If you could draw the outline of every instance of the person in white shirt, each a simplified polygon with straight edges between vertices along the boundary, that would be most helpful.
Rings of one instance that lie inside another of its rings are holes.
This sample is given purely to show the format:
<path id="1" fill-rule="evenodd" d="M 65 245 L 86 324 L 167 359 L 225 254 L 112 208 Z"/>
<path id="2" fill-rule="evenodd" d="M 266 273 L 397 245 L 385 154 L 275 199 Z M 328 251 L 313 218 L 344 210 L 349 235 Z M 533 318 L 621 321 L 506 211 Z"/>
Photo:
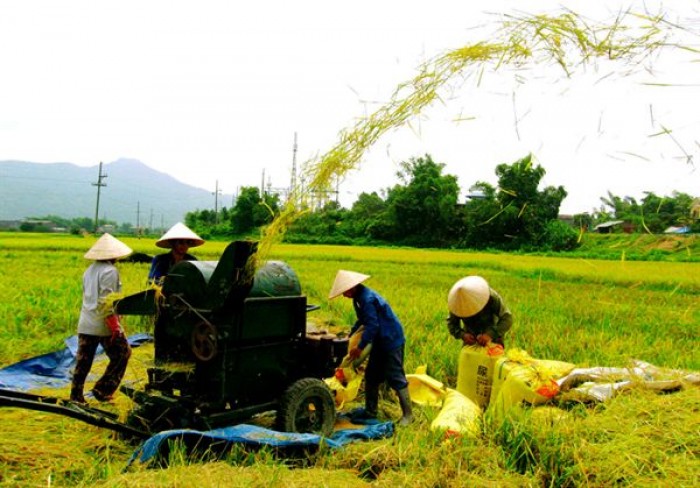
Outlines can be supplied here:
<path id="1" fill-rule="evenodd" d="M 119 292 L 121 288 L 119 273 L 115 265 L 116 260 L 130 255 L 132 251 L 128 246 L 106 232 L 88 251 L 84 257 L 94 261 L 83 274 L 83 301 L 78 326 L 78 348 L 71 386 L 70 399 L 78 403 L 86 403 L 84 396 L 84 383 L 91 369 L 98 345 L 102 346 L 109 359 L 108 365 L 102 376 L 93 386 L 92 393 L 97 401 L 109 401 L 123 378 L 131 353 L 131 349 L 117 315 L 104 310 L 104 300 L 111 293 Z"/>

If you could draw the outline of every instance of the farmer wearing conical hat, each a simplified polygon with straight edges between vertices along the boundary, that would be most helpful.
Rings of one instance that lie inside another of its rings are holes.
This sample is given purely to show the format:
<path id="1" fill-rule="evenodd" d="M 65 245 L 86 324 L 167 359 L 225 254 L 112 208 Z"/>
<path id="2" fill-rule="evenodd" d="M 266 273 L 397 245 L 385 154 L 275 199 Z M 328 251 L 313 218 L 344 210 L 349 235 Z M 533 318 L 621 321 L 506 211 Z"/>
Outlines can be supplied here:
<path id="1" fill-rule="evenodd" d="M 386 381 L 397 393 L 402 411 L 401 426 L 412 422 L 412 411 L 408 388 L 408 382 L 403 368 L 405 339 L 402 325 L 385 299 L 372 289 L 362 284 L 370 276 L 348 270 L 339 270 L 329 295 L 329 300 L 341 295 L 352 299 L 357 319 L 351 330 L 351 335 L 358 331 L 359 327 L 364 326 L 361 339 L 357 347 L 350 350 L 348 354 L 352 359 L 360 358 L 364 349 L 371 347 L 365 374 L 365 408 L 352 417 L 354 419 L 376 419 L 378 412 L 379 386 Z"/>
<path id="2" fill-rule="evenodd" d="M 449 291 L 448 298 L 449 315 L 447 321 L 448 329 L 451 335 L 458 339 L 462 340 L 465 345 L 472 345 L 477 343 L 484 346 L 492 342 L 503 345 L 504 335 L 512 327 L 513 317 L 501 296 L 493 289 L 489 285 L 485 279 L 479 276 L 467 276 L 456 282 Z"/>
<path id="3" fill-rule="evenodd" d="M 162 248 L 171 249 L 168 253 L 157 255 L 153 258 L 148 278 L 150 282 L 160 283 L 164 277 L 174 265 L 183 260 L 191 261 L 198 260 L 188 252 L 189 248 L 200 246 L 206 242 L 180 221 L 172 227 L 156 242 L 156 246 Z"/>
<path id="4" fill-rule="evenodd" d="M 102 376 L 93 386 L 92 393 L 98 401 L 108 401 L 117 389 L 125 373 L 131 350 L 117 315 L 104 309 L 105 298 L 110 294 L 119 292 L 121 288 L 119 273 L 115 265 L 116 260 L 130 255 L 132 251 L 127 245 L 105 232 L 87 252 L 84 257 L 94 261 L 83 274 L 83 298 L 78 327 L 78 347 L 72 381 L 70 397 L 74 402 L 85 403 L 84 392 L 84 384 L 93 362 L 97 348 L 101 344 L 109 359 L 108 365 Z"/>

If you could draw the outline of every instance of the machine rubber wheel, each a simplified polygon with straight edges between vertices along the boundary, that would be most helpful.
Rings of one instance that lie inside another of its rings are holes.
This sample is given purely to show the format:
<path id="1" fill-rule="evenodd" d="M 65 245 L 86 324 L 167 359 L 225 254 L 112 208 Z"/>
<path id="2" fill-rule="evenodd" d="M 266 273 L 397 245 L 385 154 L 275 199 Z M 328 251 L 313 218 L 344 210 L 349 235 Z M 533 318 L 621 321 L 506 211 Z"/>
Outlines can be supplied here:
<path id="1" fill-rule="evenodd" d="M 208 361 L 214 358 L 217 353 L 217 330 L 213 325 L 207 322 L 200 322 L 193 328 L 192 335 L 192 351 L 196 358 L 202 361 Z"/>
<path id="2" fill-rule="evenodd" d="M 298 380 L 288 387 L 280 401 L 280 405 L 277 414 L 277 429 L 286 432 L 311 433 L 327 436 L 331 434 L 335 421 L 335 404 L 333 394 L 322 380 L 314 378 L 304 378 Z"/>

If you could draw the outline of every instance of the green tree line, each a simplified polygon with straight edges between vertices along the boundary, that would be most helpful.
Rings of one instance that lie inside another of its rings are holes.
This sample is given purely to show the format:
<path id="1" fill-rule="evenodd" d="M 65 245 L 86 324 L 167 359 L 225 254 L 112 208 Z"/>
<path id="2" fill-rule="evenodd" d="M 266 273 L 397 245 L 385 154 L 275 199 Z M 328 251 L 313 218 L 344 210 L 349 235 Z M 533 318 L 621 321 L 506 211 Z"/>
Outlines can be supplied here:
<path id="1" fill-rule="evenodd" d="M 670 227 L 686 227 L 695 232 L 700 232 L 700 200 L 682 192 L 673 192 L 670 197 L 657 196 L 652 192 L 644 192 L 644 198 L 639 202 L 633 197 L 620 197 L 608 192 L 607 197 L 601 197 L 602 206 L 596 214 L 596 218 L 600 221 L 617 219 L 624 221 L 636 232 L 660 233 Z"/>
<path id="2" fill-rule="evenodd" d="M 375 192 L 361 194 L 350 210 L 341 208 L 333 201 L 319 210 L 305 214 L 294 223 L 286 235 L 287 240 L 300 242 L 385 243 L 423 247 L 453 247 L 512 250 L 533 249 L 561 250 L 572 249 L 577 245 L 578 233 L 573 227 L 558 220 L 559 207 L 567 194 L 563 187 L 538 188 L 546 170 L 534 162 L 531 154 L 511 164 L 501 164 L 495 169 L 500 183 L 496 187 L 484 182 L 478 182 L 469 189 L 471 193 L 464 203 L 459 201 L 460 188 L 455 175 L 443 174 L 445 164 L 435 162 L 429 154 L 400 163 L 399 183 L 386 190 L 383 197 Z"/>
<path id="3" fill-rule="evenodd" d="M 96 224 L 92 218 L 86 217 L 66 218 L 55 215 L 46 215 L 48 216 L 26 218 L 19 226 L 20 230 L 26 232 L 55 232 L 57 228 L 73 234 L 78 234 L 84 232 L 92 232 Z M 115 221 L 106 219 L 98 219 L 98 226 L 103 228 L 108 225 L 115 233 L 128 234 L 133 233 L 133 226 L 129 223 L 125 223 L 119 224 Z"/>
<path id="4" fill-rule="evenodd" d="M 299 215 L 285 234 L 285 241 L 301 243 L 380 244 L 481 249 L 559 251 L 577 248 L 581 232 L 592 229 L 595 224 L 618 219 L 627 222 L 625 229 L 640 232 L 659 233 L 671 225 L 688 225 L 698 232 L 697 219 L 693 219 L 690 210 L 695 199 L 688 195 L 676 193 L 671 197 L 659 197 L 649 192 L 640 204 L 630 197 L 620 198 L 611 194 L 601 199 L 604 205 L 596 212 L 575 215 L 569 223 L 559 220 L 559 209 L 567 193 L 563 186 L 539 188 L 546 171 L 528 155 L 511 164 L 499 164 L 494 171 L 499 182 L 496 186 L 480 181 L 472 185 L 465 201 L 460 202 L 460 188 L 454 175 L 444 174 L 444 164 L 435 162 L 430 154 L 400 162 L 397 184 L 380 192 L 362 193 L 348 210 L 334 201 L 302 205 Z M 257 187 L 245 187 L 231 210 L 223 209 L 217 217 L 210 209 L 187 213 L 186 224 L 204 236 L 253 237 L 259 228 L 269 223 L 279 211 L 281 203 L 277 195 L 261 194 Z"/>
<path id="5" fill-rule="evenodd" d="M 379 192 L 361 193 L 348 210 L 332 200 L 299 203 L 299 214 L 283 237 L 288 242 L 375 245 L 379 244 L 480 249 L 537 251 L 566 251 L 578 247 L 581 232 L 593 229 L 596 224 L 614 220 L 624 221 L 625 225 L 613 228 L 617 232 L 661 233 L 670 226 L 685 226 L 694 232 L 700 232 L 700 199 L 678 192 L 662 198 L 648 191 L 640 202 L 630 197 L 619 197 L 611 193 L 601 198 L 602 206 L 594 212 L 574 215 L 571 221 L 565 222 L 559 218 L 559 209 L 567 193 L 563 186 L 539 187 L 546 172 L 530 154 L 510 164 L 500 164 L 494 169 L 498 182 L 495 186 L 479 180 L 472 185 L 466 198 L 460 201 L 460 188 L 456 176 L 444 173 L 445 165 L 426 155 L 401 162 L 397 173 L 398 183 Z M 184 222 L 205 239 L 259 238 L 261 228 L 270 223 L 279 213 L 282 203 L 278 194 L 262 193 L 258 187 L 243 187 L 232 208 L 223 208 L 217 212 L 207 209 L 188 212 Z M 74 231 L 91 226 L 88 218 L 68 220 L 49 215 L 43 218 Z M 130 225 L 123 224 L 118 230 L 133 231 Z"/>

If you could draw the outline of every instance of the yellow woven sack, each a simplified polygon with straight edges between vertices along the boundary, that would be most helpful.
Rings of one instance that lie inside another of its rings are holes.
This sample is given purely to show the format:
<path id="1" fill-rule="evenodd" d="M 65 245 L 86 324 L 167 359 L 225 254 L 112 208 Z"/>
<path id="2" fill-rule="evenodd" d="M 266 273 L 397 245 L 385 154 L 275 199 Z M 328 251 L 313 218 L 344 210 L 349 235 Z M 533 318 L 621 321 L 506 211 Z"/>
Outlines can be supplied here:
<path id="1" fill-rule="evenodd" d="M 339 379 L 340 374 L 336 374 L 336 376 L 324 379 L 324 381 L 334 394 L 335 403 L 337 408 L 341 409 L 346 402 L 352 401 L 357 397 L 364 375 L 362 372 L 356 373 L 351 368 L 347 368 L 347 370 L 353 371 L 354 374 L 349 378 L 343 377 Z"/>
<path id="2" fill-rule="evenodd" d="M 415 374 L 405 374 L 408 381 L 409 396 L 412 402 L 417 404 L 438 407 L 442 405 L 445 395 L 446 389 L 443 383 L 431 377 L 424 373 L 417 372 L 426 370 L 423 368 L 418 368 Z"/>
<path id="3" fill-rule="evenodd" d="M 523 401 L 533 405 L 537 405 L 545 403 L 555 396 L 559 391 L 558 385 L 554 379 L 549 374 L 538 369 L 536 364 L 522 365 L 516 367 L 511 370 L 506 379 L 502 382 L 498 396 L 505 395 L 510 398 L 516 403 Z"/>
<path id="4" fill-rule="evenodd" d="M 474 438 L 478 437 L 481 431 L 481 426 L 482 410 L 477 404 L 459 392 L 448 388 L 446 392 L 443 407 L 431 424 L 431 430 L 436 431 L 443 431 L 448 436 L 460 435 Z"/>
<path id="5" fill-rule="evenodd" d="M 559 393 L 559 386 L 554 379 L 547 375 L 542 375 L 537 369 L 535 364 L 529 365 L 517 365 L 511 368 L 504 381 L 495 378 L 492 393 L 497 392 L 491 399 L 489 409 L 497 420 L 503 420 L 511 408 L 524 402 L 534 405 L 539 405 L 547 402 Z"/>
<path id="6" fill-rule="evenodd" d="M 503 353 L 503 348 L 499 345 L 494 344 L 484 347 L 477 345 L 463 346 L 460 353 L 458 367 L 457 390 L 468 398 L 475 402 L 480 407 L 485 409 L 488 405 L 491 393 L 493 374 L 496 362 Z"/>
<path id="7" fill-rule="evenodd" d="M 361 356 L 354 360 L 346 355 L 341 362 L 340 366 L 337 368 L 333 377 L 324 379 L 324 381 L 334 394 L 335 403 L 337 408 L 340 409 L 347 402 L 353 401 L 357 396 L 364 376 L 364 368 L 360 365 L 367 359 L 372 347 L 372 343 L 365 347 Z M 348 351 L 358 346 L 365 326 L 361 326 L 349 339 L 348 344 Z"/>
<path id="8" fill-rule="evenodd" d="M 490 404 L 494 403 L 499 396 L 502 388 L 509 377 L 514 376 L 509 387 L 511 391 L 505 394 L 499 406 L 506 409 L 515 404 L 525 401 L 534 405 L 545 403 L 559 392 L 559 387 L 555 380 L 566 375 L 575 368 L 575 364 L 553 360 L 542 360 L 533 358 L 525 351 L 518 349 L 511 349 L 497 360 L 494 373 L 490 400 Z"/>
<path id="9" fill-rule="evenodd" d="M 573 363 L 555 360 L 538 359 L 534 359 L 535 363 L 538 365 L 538 369 L 542 371 L 547 371 L 553 378 L 558 379 L 563 377 L 567 375 L 576 368 L 576 365 Z"/>
<path id="10" fill-rule="evenodd" d="M 349 337 L 348 342 L 348 351 L 359 346 L 364 330 L 364 325 L 361 325 L 358 329 L 353 335 Z"/>
<path id="11" fill-rule="evenodd" d="M 534 358 L 527 352 L 521 349 L 513 348 L 505 352 L 505 357 L 509 360 L 522 364 L 528 364 L 537 363 L 538 370 L 545 371 L 555 378 L 560 378 L 566 375 L 576 368 L 575 364 L 563 361 L 543 359 Z"/>
<path id="12" fill-rule="evenodd" d="M 351 367 L 357 370 L 368 358 L 372 348 L 372 344 L 370 343 L 363 349 L 359 358 L 351 359 L 348 354 L 343 358 L 338 368 L 346 369 Z M 364 329 L 364 324 L 349 338 L 348 345 L 348 352 L 357 347 L 358 347 L 361 340 Z"/>

